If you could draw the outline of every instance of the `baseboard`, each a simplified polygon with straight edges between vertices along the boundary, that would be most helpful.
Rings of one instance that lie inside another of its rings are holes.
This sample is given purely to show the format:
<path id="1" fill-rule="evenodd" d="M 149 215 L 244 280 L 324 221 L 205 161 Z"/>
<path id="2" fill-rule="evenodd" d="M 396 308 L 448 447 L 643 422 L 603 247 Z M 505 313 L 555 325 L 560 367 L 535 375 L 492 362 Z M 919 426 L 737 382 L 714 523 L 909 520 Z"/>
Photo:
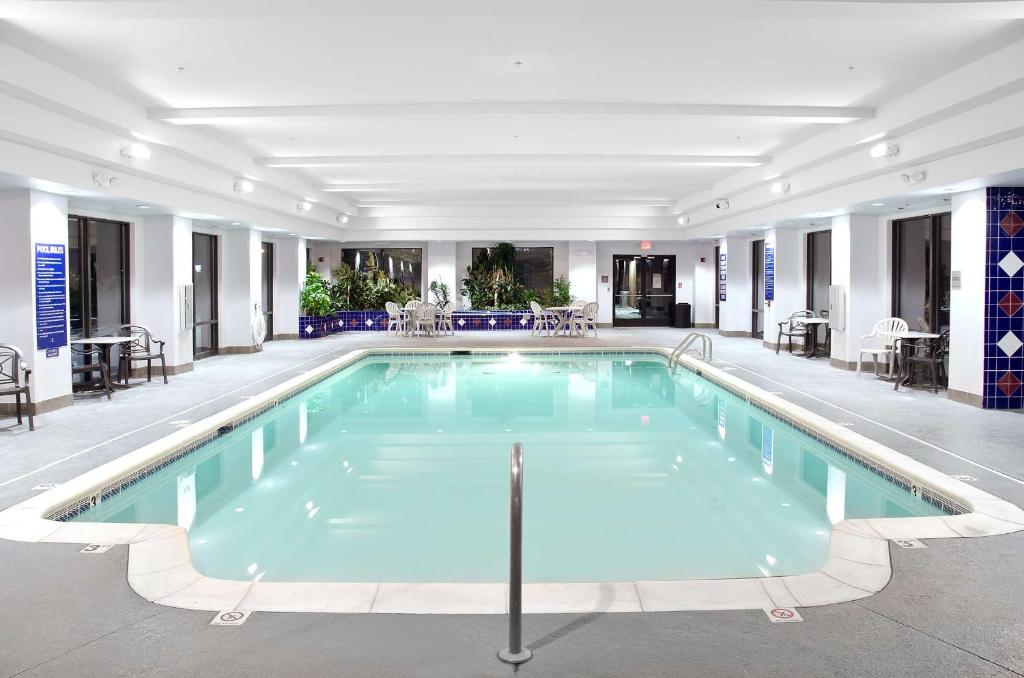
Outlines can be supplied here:
<path id="1" fill-rule="evenodd" d="M 693 327 L 697 329 L 713 329 L 717 326 L 713 323 L 693 323 Z"/>
<path id="2" fill-rule="evenodd" d="M 983 407 L 983 399 L 981 395 L 971 393 L 949 388 L 947 388 L 947 398 L 956 402 L 980 408 Z"/>
<path id="3" fill-rule="evenodd" d="M 23 416 L 31 409 L 33 416 L 43 414 L 73 405 L 74 399 L 72 393 L 47 400 L 32 403 L 31 408 L 25 406 L 24 400 L 23 403 Z M 16 403 L 12 401 L 0 403 L 0 415 L 11 416 L 15 416 L 17 411 L 16 407 Z"/>
<path id="4" fill-rule="evenodd" d="M 830 366 L 834 368 L 850 371 L 856 371 L 857 365 L 856 361 L 846 361 L 834 358 L 830 358 Z"/>
<path id="5" fill-rule="evenodd" d="M 181 374 L 194 370 L 194 363 L 190 362 L 179 365 L 167 365 L 167 374 L 170 376 Z M 129 374 L 130 378 L 146 377 L 146 368 L 144 367 L 133 367 Z M 153 366 L 153 373 L 155 377 L 161 375 L 159 361 L 154 361 Z"/>
<path id="6" fill-rule="evenodd" d="M 762 343 L 763 347 L 775 352 L 776 342 L 767 340 L 763 340 Z M 793 344 L 793 350 L 795 354 L 798 351 L 803 351 L 804 349 L 802 342 L 794 341 Z M 784 339 L 781 344 L 779 353 L 788 353 L 788 342 Z"/>
<path id="7" fill-rule="evenodd" d="M 731 337 L 750 338 L 753 336 L 751 331 L 739 331 L 719 330 L 719 335 L 725 337 Z"/>
<path id="8" fill-rule="evenodd" d="M 221 354 L 249 354 L 259 352 L 262 347 L 254 346 L 227 346 L 223 347 L 220 347 L 218 353 Z"/>
<path id="9" fill-rule="evenodd" d="M 281 334 L 274 334 L 272 340 L 276 341 L 281 340 L 296 340 L 300 338 L 300 335 L 297 333 L 283 333 Z"/>

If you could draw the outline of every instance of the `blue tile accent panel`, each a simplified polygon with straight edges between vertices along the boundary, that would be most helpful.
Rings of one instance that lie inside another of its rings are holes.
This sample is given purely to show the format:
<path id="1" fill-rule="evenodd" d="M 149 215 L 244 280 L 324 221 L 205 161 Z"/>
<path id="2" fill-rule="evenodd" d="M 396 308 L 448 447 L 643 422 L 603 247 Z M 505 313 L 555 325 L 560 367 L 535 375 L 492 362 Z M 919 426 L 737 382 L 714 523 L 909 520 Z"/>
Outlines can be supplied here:
<path id="1" fill-rule="evenodd" d="M 363 311 L 341 311 L 321 317 L 309 316 L 299 316 L 299 337 L 305 339 L 319 338 L 340 332 L 365 331 L 386 331 L 388 322 L 386 310 L 367 310 Z M 532 314 L 530 310 L 514 311 L 456 311 L 453 315 L 453 324 L 455 332 L 464 331 L 532 330 Z"/>
<path id="2" fill-rule="evenodd" d="M 993 409 L 1024 409 L 1024 187 L 989 187 L 987 191 L 986 230 L 984 364 L 983 407 Z"/>

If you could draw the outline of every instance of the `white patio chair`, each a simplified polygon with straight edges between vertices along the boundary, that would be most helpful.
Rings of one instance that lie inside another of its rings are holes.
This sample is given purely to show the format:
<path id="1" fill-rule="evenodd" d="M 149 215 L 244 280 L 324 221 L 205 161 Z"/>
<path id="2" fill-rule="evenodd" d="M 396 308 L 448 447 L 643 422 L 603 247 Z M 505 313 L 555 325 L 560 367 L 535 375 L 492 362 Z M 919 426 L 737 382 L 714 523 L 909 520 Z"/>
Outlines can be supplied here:
<path id="1" fill-rule="evenodd" d="M 424 336 L 436 336 L 437 310 L 436 305 L 429 303 L 421 303 L 415 309 L 415 332 L 422 332 Z"/>
<path id="2" fill-rule="evenodd" d="M 861 337 L 857 366 L 857 377 L 861 375 L 863 358 L 866 354 L 871 356 L 874 374 L 878 375 L 878 364 L 879 358 L 884 357 L 888 363 L 888 377 L 894 376 L 897 355 L 895 348 L 898 336 L 908 330 L 908 323 L 903 319 L 890 317 L 879 321 L 875 326 L 871 334 Z"/>
<path id="3" fill-rule="evenodd" d="M 582 308 L 588 303 L 581 299 L 576 299 L 571 302 L 570 306 L 574 308 Z"/>
<path id="4" fill-rule="evenodd" d="M 597 335 L 597 322 L 598 304 L 594 301 L 586 304 L 577 311 L 573 312 L 571 323 L 573 334 L 578 332 L 581 337 L 586 336 L 589 331 L 593 330 L 595 338 Z"/>
<path id="5" fill-rule="evenodd" d="M 397 303 L 388 301 L 384 304 L 388 315 L 388 323 L 386 331 L 390 333 L 393 328 L 396 336 L 405 330 L 405 321 L 401 309 Z"/>
<path id="6" fill-rule="evenodd" d="M 437 330 L 441 332 L 454 334 L 453 318 L 454 304 L 453 302 L 448 302 L 440 311 L 440 313 L 437 318 L 437 322 L 436 326 Z"/>
<path id="7" fill-rule="evenodd" d="M 542 329 L 547 332 L 547 336 L 551 336 L 552 324 L 557 324 L 558 321 L 554 318 L 552 313 L 544 309 L 535 301 L 531 301 L 530 306 L 533 316 L 533 322 L 532 335 L 537 337 Z"/>

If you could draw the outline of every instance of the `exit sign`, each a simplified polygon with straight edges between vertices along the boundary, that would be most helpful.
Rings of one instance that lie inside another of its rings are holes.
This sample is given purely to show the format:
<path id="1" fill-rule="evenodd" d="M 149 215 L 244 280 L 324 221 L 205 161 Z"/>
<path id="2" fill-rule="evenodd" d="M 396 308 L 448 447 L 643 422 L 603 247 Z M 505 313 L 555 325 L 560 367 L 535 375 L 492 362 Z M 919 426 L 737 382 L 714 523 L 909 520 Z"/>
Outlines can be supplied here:
<path id="1" fill-rule="evenodd" d="M 650 250 L 652 245 L 651 241 L 641 241 L 640 244 L 640 249 L 643 250 Z"/>

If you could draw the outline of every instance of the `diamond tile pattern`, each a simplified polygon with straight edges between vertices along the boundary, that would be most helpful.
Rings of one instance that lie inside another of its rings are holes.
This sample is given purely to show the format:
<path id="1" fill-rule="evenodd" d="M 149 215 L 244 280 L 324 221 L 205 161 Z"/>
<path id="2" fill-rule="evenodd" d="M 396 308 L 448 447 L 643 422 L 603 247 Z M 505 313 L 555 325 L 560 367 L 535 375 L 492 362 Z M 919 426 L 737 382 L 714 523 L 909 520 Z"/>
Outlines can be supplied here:
<path id="1" fill-rule="evenodd" d="M 1011 251 L 999 261 L 999 267 L 1009 276 L 1014 276 L 1024 265 L 1024 261 L 1015 253 Z"/>
<path id="2" fill-rule="evenodd" d="M 994 187 L 987 189 L 986 234 L 984 365 L 983 405 L 988 409 L 1020 409 L 1024 408 L 1024 320 L 1024 275 L 1019 275 L 1024 267 L 1024 187 Z"/>

